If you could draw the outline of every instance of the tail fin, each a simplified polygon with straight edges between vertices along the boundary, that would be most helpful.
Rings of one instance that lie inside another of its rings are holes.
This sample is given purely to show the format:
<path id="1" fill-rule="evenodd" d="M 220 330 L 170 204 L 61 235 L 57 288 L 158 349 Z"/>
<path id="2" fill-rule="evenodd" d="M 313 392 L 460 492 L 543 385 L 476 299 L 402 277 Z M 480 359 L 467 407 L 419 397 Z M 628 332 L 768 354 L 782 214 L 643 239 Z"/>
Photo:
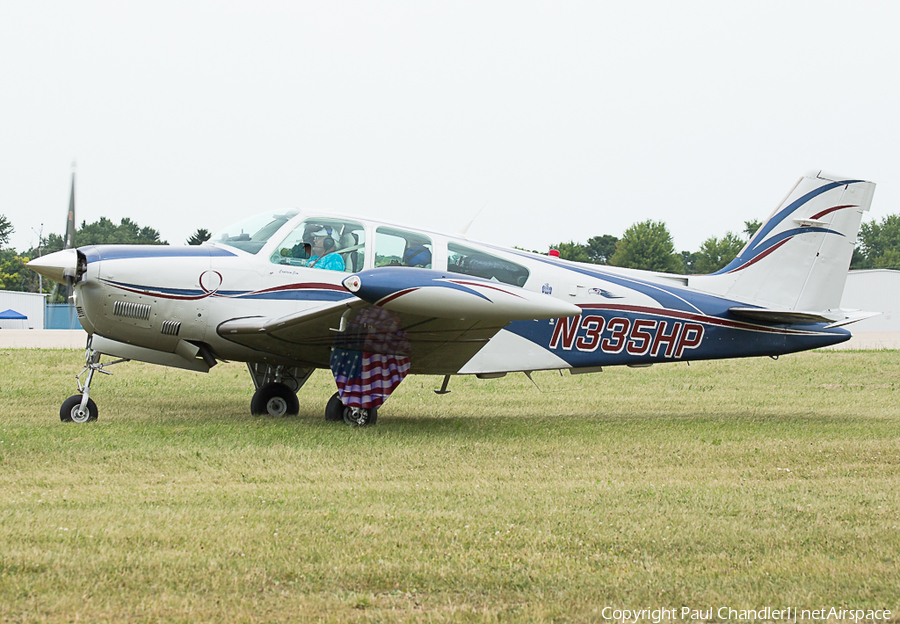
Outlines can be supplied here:
<path id="1" fill-rule="evenodd" d="M 845 282 L 863 212 L 868 212 L 876 184 L 860 180 L 850 180 L 813 171 L 801 179 L 769 219 L 764 223 L 734 260 L 715 274 L 690 279 L 690 285 L 704 291 L 751 304 L 787 310 L 825 311 L 839 308 Z"/>

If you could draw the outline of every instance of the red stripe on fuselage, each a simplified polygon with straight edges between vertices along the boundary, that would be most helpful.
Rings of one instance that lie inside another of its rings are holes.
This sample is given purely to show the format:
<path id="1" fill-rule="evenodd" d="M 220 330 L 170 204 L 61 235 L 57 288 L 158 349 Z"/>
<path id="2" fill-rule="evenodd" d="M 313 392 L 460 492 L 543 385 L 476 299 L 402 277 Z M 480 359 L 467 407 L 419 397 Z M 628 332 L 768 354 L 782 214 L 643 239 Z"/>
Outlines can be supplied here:
<path id="1" fill-rule="evenodd" d="M 415 287 L 402 290 L 387 296 L 374 303 L 378 306 L 383 306 L 388 303 L 406 294 L 419 290 L 419 287 Z"/>
<path id="2" fill-rule="evenodd" d="M 499 291 L 520 298 L 525 298 L 521 296 L 499 287 L 487 284 L 480 282 L 471 282 L 462 280 L 448 279 L 448 281 L 452 283 L 474 287 L 478 287 L 491 289 Z"/>

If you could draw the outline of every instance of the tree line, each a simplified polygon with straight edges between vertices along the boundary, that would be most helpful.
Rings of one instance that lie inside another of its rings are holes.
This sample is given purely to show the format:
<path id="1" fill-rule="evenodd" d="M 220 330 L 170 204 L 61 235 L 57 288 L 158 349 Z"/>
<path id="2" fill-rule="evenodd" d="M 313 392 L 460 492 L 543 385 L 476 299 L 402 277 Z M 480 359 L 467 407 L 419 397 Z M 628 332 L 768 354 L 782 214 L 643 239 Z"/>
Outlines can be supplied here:
<path id="1" fill-rule="evenodd" d="M 705 240 L 696 252 L 684 251 L 676 252 L 673 239 L 665 223 L 661 221 L 648 220 L 632 224 L 620 238 L 610 235 L 593 236 L 584 244 L 572 241 L 558 244 L 554 248 L 560 252 L 560 257 L 569 260 L 661 272 L 684 274 L 702 274 L 715 272 L 733 260 L 760 226 L 760 221 L 745 221 L 744 238 L 728 231 L 722 238 L 712 237 Z"/>
<path id="2" fill-rule="evenodd" d="M 37 246 L 20 252 L 8 247 L 9 239 L 14 231 L 13 226 L 4 215 L 0 215 L 0 290 L 31 292 L 38 292 L 41 281 L 36 273 L 26 267 L 27 262 L 34 258 L 61 250 L 65 247 L 64 235 L 52 233 L 40 239 Z M 124 218 L 117 224 L 104 216 L 92 223 L 82 222 L 80 227 L 76 228 L 75 239 L 76 246 L 108 244 L 139 244 L 166 245 L 168 241 L 162 240 L 158 231 L 150 227 L 142 227 L 130 218 Z M 205 229 L 198 229 L 185 243 L 197 245 L 210 238 L 211 234 Z M 52 283 L 47 280 L 42 284 L 44 294 L 54 292 Z"/>
<path id="3" fill-rule="evenodd" d="M 559 243 L 553 247 L 559 251 L 562 258 L 574 261 L 679 274 L 704 274 L 713 273 L 725 267 L 736 257 L 762 224 L 759 220 L 746 221 L 744 230 L 739 234 L 728 231 L 721 237 L 708 237 L 697 251 L 677 251 L 665 222 L 649 220 L 636 223 L 629 227 L 620 238 L 610 235 L 602 235 L 589 238 L 585 244 L 573 241 Z M 888 215 L 881 220 L 862 223 L 850 269 L 900 269 L 900 215 Z"/>
<path id="4" fill-rule="evenodd" d="M 708 237 L 697 251 L 676 251 L 672 237 L 663 221 L 646 220 L 631 225 L 620 238 L 609 234 L 593 236 L 584 243 L 569 241 L 554 246 L 565 260 L 679 274 L 701 274 L 712 273 L 724 267 L 733 260 L 761 225 L 759 221 L 747 221 L 741 234 L 726 232 L 722 237 Z M 19 252 L 7 246 L 14 228 L 4 215 L 0 215 L 0 290 L 39 292 L 38 275 L 25 266 L 30 259 L 64 249 L 64 235 L 50 234 L 40 240 L 36 247 Z M 900 215 L 889 215 L 878 221 L 862 223 L 850 269 L 900 269 Z M 140 226 L 132 219 L 124 218 L 117 224 L 104 216 L 90 224 L 83 222 L 76 232 L 76 246 L 107 244 L 168 244 L 154 228 Z M 185 243 L 197 246 L 211 237 L 210 231 L 199 228 Z M 44 292 L 51 292 L 52 284 L 43 284 Z"/>

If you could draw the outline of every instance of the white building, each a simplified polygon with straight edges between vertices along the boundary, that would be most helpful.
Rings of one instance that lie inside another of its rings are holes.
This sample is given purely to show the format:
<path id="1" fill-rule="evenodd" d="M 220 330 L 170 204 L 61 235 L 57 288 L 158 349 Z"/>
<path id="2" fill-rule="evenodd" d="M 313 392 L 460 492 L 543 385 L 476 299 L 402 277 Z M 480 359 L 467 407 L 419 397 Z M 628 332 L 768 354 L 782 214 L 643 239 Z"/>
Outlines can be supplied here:
<path id="1" fill-rule="evenodd" d="M 842 309 L 854 309 L 883 313 L 877 316 L 857 322 L 847 327 L 853 332 L 900 332 L 900 271 L 884 269 L 849 271 L 841 303 Z"/>
<path id="2" fill-rule="evenodd" d="M 0 329 L 44 329 L 45 319 L 45 294 L 8 291 L 0 291 L 0 312 L 7 310 L 13 310 L 26 316 L 28 321 L 16 320 L 0 320 Z"/>

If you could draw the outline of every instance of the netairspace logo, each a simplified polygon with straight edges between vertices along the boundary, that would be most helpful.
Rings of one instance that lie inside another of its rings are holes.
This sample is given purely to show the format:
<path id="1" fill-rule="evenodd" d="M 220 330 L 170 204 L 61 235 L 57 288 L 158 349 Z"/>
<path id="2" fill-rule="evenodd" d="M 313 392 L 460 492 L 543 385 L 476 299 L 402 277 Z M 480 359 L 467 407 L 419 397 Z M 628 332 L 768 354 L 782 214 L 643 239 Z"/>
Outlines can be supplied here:
<path id="1" fill-rule="evenodd" d="M 873 622 L 886 621 L 892 618 L 892 611 L 885 609 L 849 609 L 833 607 L 823 607 L 816 609 L 807 609 L 794 607 L 747 609 L 738 609 L 725 606 L 698 609 L 694 607 L 641 609 L 622 609 L 604 606 L 600 611 L 601 619 L 622 624 L 636 624 L 643 622 L 658 624 L 663 622 L 680 621 L 692 622 L 709 620 L 746 622 L 765 621 L 782 621 L 787 622 L 820 621 Z"/>

